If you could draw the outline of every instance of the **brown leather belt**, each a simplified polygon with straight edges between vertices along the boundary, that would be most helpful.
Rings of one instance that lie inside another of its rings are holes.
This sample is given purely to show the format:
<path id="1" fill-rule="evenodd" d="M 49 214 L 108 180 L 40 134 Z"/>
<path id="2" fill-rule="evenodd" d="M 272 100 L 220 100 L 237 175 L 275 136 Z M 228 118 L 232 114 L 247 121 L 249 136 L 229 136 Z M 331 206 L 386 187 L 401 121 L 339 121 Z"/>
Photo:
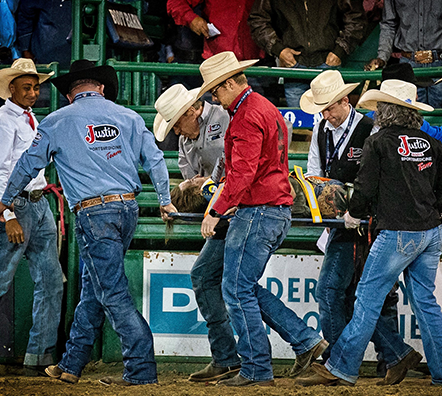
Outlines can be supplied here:
<path id="1" fill-rule="evenodd" d="M 135 200 L 135 193 L 127 193 L 125 194 L 116 194 L 99 197 L 94 198 L 82 201 L 76 204 L 74 208 L 75 215 L 80 209 L 84 209 L 90 207 L 96 206 L 104 203 L 115 202 L 130 200 Z"/>
<path id="2" fill-rule="evenodd" d="M 401 51 L 401 55 L 406 58 L 414 60 L 415 62 L 424 64 L 428 63 L 432 63 L 434 62 L 442 59 L 442 53 L 441 51 L 431 50 L 423 50 L 421 51 L 409 52 Z M 437 57 L 434 57 L 436 53 Z"/>

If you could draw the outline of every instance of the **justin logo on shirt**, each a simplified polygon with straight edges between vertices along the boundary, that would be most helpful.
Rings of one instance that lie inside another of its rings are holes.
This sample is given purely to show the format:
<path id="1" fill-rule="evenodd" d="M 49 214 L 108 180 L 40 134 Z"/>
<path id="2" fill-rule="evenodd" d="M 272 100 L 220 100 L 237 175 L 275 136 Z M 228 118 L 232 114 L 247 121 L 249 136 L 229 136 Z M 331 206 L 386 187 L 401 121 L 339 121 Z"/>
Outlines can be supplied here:
<path id="1" fill-rule="evenodd" d="M 348 152 L 347 155 L 348 159 L 351 160 L 358 160 L 361 158 L 362 154 L 362 148 L 354 147 L 350 147 Z"/>
<path id="2" fill-rule="evenodd" d="M 411 156 L 412 157 L 423 157 L 425 152 L 431 147 L 428 141 L 422 138 L 418 137 L 410 137 L 407 135 L 401 135 L 398 137 L 400 140 L 400 145 L 398 149 L 398 153 L 402 156 L 405 157 Z"/>
<path id="3" fill-rule="evenodd" d="M 120 131 L 116 126 L 110 125 L 100 125 L 96 126 L 92 125 L 87 125 L 86 128 L 88 132 L 86 136 L 85 135 L 85 140 L 88 144 L 92 144 L 96 142 L 108 142 L 116 139 L 120 135 Z"/>

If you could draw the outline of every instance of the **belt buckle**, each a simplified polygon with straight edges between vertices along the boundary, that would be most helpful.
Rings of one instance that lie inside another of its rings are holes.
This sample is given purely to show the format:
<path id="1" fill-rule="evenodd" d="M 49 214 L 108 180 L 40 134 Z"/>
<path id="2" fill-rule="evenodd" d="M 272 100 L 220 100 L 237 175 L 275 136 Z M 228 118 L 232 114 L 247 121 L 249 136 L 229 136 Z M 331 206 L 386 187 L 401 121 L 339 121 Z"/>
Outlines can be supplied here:
<path id="1" fill-rule="evenodd" d="M 433 55 L 432 50 L 424 50 L 420 51 L 416 51 L 414 54 L 414 60 L 419 63 L 425 64 L 430 63 L 432 63 L 434 59 L 433 60 Z"/>
<path id="2" fill-rule="evenodd" d="M 29 193 L 29 200 L 34 203 L 38 202 L 42 197 L 43 195 L 43 190 L 34 190 Z"/>

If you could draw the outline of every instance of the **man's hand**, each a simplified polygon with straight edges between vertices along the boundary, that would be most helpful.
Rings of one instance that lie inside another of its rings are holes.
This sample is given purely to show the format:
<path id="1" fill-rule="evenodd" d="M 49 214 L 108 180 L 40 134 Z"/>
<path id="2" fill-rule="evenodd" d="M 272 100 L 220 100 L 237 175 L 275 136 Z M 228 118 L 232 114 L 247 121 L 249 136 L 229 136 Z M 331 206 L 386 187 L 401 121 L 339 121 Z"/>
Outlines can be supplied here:
<path id="1" fill-rule="evenodd" d="M 330 52 L 327 57 L 325 62 L 328 66 L 332 66 L 332 67 L 336 66 L 340 66 L 342 62 L 341 63 L 341 59 L 338 56 L 331 52 Z"/>
<path id="2" fill-rule="evenodd" d="M 376 59 L 373 59 L 363 67 L 365 71 L 370 71 L 375 70 L 379 68 L 383 68 L 385 66 L 386 62 L 383 60 L 379 58 L 374 58 Z"/>
<path id="3" fill-rule="evenodd" d="M 7 221 L 5 225 L 6 234 L 7 234 L 9 242 L 14 243 L 23 243 L 24 241 L 24 234 L 22 228 L 18 222 L 17 219 L 12 219 L 8 221 Z"/>
<path id="4" fill-rule="evenodd" d="M 218 223 L 220 219 L 207 214 L 207 215 L 204 219 L 201 226 L 201 233 L 204 239 L 205 238 L 211 237 L 216 234 L 215 233 L 214 229 L 215 227 Z"/>
<path id="5" fill-rule="evenodd" d="M 345 223 L 345 228 L 348 229 L 356 228 L 360 225 L 361 219 L 354 218 L 350 215 L 348 211 L 343 216 Z"/>
<path id="6" fill-rule="evenodd" d="M 290 48 L 286 48 L 281 51 L 281 52 L 279 56 L 280 64 L 283 67 L 292 67 L 296 65 L 296 60 L 293 55 L 298 55 L 302 53 L 300 51 L 296 51 Z"/>
<path id="7" fill-rule="evenodd" d="M 207 39 L 209 39 L 209 29 L 207 25 L 207 21 L 205 20 L 201 17 L 197 16 L 192 21 L 189 26 L 189 27 L 192 31 L 198 35 L 202 35 Z"/>
<path id="8" fill-rule="evenodd" d="M 162 220 L 165 222 L 168 220 L 172 220 L 171 219 L 168 215 L 168 213 L 177 212 L 177 210 L 173 204 L 171 203 L 169 204 L 164 206 L 160 206 L 160 211 Z"/>

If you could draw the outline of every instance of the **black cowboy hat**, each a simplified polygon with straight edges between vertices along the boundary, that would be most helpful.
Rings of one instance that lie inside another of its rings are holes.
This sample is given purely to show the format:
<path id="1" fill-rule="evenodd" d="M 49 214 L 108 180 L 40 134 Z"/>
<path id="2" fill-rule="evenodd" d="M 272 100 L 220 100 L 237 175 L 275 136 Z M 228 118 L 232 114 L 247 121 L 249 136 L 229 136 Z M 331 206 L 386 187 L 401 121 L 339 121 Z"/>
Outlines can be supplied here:
<path id="1" fill-rule="evenodd" d="M 116 73 L 113 67 L 106 65 L 96 67 L 94 63 L 85 59 L 74 61 L 70 67 L 69 73 L 53 79 L 51 81 L 65 98 L 69 92 L 69 88 L 74 81 L 85 79 L 91 79 L 96 80 L 105 86 L 104 89 L 104 94 L 106 98 L 112 101 L 116 100 L 118 92 L 118 81 Z"/>
<path id="2" fill-rule="evenodd" d="M 411 65 L 407 63 L 396 63 L 398 64 L 393 64 L 386 67 L 382 70 L 382 81 L 393 79 L 401 80 L 407 82 L 411 83 L 419 87 L 425 88 L 434 85 L 433 79 L 428 77 L 416 78 L 413 69 Z"/>

